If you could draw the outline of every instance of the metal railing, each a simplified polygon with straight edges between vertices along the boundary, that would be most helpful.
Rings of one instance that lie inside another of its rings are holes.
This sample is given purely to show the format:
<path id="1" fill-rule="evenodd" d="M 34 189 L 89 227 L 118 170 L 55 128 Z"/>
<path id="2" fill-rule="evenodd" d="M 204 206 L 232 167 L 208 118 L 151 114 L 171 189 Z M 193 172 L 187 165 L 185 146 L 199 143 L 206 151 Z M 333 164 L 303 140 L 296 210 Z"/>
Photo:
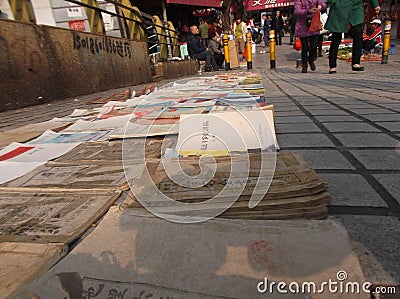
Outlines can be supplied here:
<path id="1" fill-rule="evenodd" d="M 165 61 L 175 56 L 180 56 L 179 49 L 178 34 L 171 22 L 164 22 L 157 16 L 152 16 L 142 12 L 135 7 L 131 6 L 129 0 L 122 0 L 118 1 L 112 0 L 102 0 L 101 4 L 107 3 L 114 4 L 115 12 L 101 8 L 96 0 L 64 0 L 66 1 L 84 7 L 88 16 L 92 33 L 103 34 L 107 35 L 103 21 L 102 14 L 106 14 L 118 19 L 120 37 L 144 42 L 148 42 L 149 54 L 159 53 L 160 61 Z"/>

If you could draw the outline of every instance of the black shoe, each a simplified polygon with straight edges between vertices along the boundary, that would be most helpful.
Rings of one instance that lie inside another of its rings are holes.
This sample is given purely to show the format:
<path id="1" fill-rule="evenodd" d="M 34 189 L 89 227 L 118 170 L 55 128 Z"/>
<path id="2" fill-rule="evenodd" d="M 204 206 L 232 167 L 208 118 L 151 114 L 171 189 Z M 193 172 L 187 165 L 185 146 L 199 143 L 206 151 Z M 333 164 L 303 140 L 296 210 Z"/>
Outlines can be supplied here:
<path id="1" fill-rule="evenodd" d="M 361 67 L 356 67 L 352 66 L 352 71 L 364 71 L 364 67 L 363 67 L 359 66 Z"/>
<path id="2" fill-rule="evenodd" d="M 329 70 L 329 74 L 336 74 L 336 70 Z"/>
<path id="3" fill-rule="evenodd" d="M 310 69 L 313 71 L 317 70 L 316 69 L 315 63 L 313 61 L 309 61 Z"/>
<path id="4" fill-rule="evenodd" d="M 210 72 L 213 70 L 209 67 L 207 67 L 206 69 L 205 67 L 205 72 Z"/>

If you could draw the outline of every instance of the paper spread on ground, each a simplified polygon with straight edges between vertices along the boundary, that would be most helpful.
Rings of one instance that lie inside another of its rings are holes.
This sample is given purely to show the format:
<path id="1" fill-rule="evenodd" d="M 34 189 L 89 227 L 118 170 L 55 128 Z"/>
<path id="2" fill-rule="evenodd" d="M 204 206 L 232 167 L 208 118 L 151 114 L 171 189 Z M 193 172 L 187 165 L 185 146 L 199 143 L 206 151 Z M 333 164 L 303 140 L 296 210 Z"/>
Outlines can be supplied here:
<path id="1" fill-rule="evenodd" d="M 108 135 L 109 131 L 86 132 L 66 133 L 58 133 L 48 130 L 37 138 L 29 142 L 28 144 L 36 144 L 59 143 L 74 143 L 104 140 L 108 139 Z"/>
<path id="2" fill-rule="evenodd" d="M 134 117 L 135 116 L 129 115 L 124 115 L 122 116 L 118 116 L 106 119 L 99 120 L 95 121 L 91 121 L 79 120 L 74 124 L 69 127 L 65 130 L 62 131 L 64 132 L 71 132 L 92 131 L 109 130 L 119 128 L 123 128 L 130 119 Z"/>
<path id="3" fill-rule="evenodd" d="M 182 115 L 180 120 L 179 131 L 179 135 L 176 150 L 183 155 L 189 155 L 193 150 L 196 154 L 200 151 L 207 153 L 211 153 L 208 151 L 218 151 L 218 153 L 224 153 L 238 151 L 245 151 L 248 149 L 278 149 L 273 120 L 273 111 L 259 109 L 251 111 L 231 112 L 212 114 L 190 115 Z"/>
<path id="4" fill-rule="evenodd" d="M 363 283 L 365 279 L 345 229 L 341 224 L 333 220 L 315 221 L 254 221 L 213 219 L 204 223 L 184 224 L 174 223 L 154 217 L 143 211 L 139 214 L 128 210 L 122 212 L 117 209 L 112 209 L 91 234 L 75 247 L 72 252 L 45 275 L 28 287 L 28 293 L 34 293 L 43 298 L 63 298 L 60 284 L 51 279 L 55 275 L 77 273 L 83 285 L 83 292 L 77 298 L 89 297 L 89 294 L 97 294 L 99 298 L 110 298 L 109 294 L 121 293 L 127 298 L 282 298 L 270 293 L 261 295 L 256 286 L 267 277 L 269 282 L 285 282 L 286 286 L 291 282 L 314 282 L 319 290 L 321 284 L 330 280 L 338 282 L 337 271 L 346 271 L 351 280 Z M 315 297 L 321 299 L 345 299 L 365 298 L 364 294 L 352 294 L 330 293 L 325 285 L 326 292 Z M 304 293 L 295 298 L 310 298 Z"/>
<path id="5" fill-rule="evenodd" d="M 13 142 L 8 146 L 0 151 L 0 183 L 4 183 L 21 176 L 44 164 L 49 161 L 69 152 L 71 150 L 81 143 L 55 144 L 32 144 L 30 145 Z"/>

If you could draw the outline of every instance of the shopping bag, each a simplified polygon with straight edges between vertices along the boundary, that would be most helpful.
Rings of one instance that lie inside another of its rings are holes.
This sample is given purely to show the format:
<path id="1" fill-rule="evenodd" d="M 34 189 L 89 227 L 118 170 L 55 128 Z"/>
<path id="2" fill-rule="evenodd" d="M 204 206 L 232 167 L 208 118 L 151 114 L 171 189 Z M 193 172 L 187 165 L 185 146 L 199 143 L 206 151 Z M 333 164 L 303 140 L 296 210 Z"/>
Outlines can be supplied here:
<path id="1" fill-rule="evenodd" d="M 246 45 L 243 52 L 242 57 L 243 55 L 243 59 L 247 58 L 247 45 Z"/>
<path id="2" fill-rule="evenodd" d="M 322 30 L 322 24 L 320 16 L 320 12 L 318 9 L 314 14 L 312 18 L 311 23 L 309 28 L 309 32 L 313 33 L 314 32 L 318 32 Z"/>
<path id="3" fill-rule="evenodd" d="M 297 37 L 294 43 L 293 47 L 296 51 L 300 51 L 302 47 L 302 43 L 301 42 L 300 37 Z"/>

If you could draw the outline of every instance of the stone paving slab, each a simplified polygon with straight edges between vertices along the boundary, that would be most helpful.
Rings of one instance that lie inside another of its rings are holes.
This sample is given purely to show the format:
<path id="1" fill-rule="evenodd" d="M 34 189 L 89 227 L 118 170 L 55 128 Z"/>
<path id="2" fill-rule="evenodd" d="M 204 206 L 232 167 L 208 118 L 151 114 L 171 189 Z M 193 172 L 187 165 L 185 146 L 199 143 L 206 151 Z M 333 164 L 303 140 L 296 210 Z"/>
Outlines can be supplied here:
<path id="1" fill-rule="evenodd" d="M 375 107 L 376 108 L 346 108 L 349 110 L 354 113 L 356 113 L 360 115 L 364 115 L 379 114 L 387 114 L 396 113 L 398 112 L 387 109 L 383 108 L 379 108 Z"/>
<path id="2" fill-rule="evenodd" d="M 334 147 L 334 145 L 324 134 L 316 133 L 314 134 L 277 134 L 278 143 L 283 149 L 286 147 L 297 148 L 301 148 L 324 147 Z"/>
<path id="3" fill-rule="evenodd" d="M 321 132 L 321 128 L 320 130 L 315 124 L 311 123 L 289 123 L 285 124 L 276 124 L 276 132 L 279 133 L 300 133 Z"/>
<path id="4" fill-rule="evenodd" d="M 338 150 L 296 150 L 296 152 L 300 154 L 312 167 L 312 168 L 316 170 L 325 169 L 331 169 L 335 170 L 340 169 L 356 169 Z"/>
<path id="5" fill-rule="evenodd" d="M 315 117 L 318 121 L 322 123 L 327 122 L 360 122 L 362 121 L 358 118 L 353 116 L 349 116 L 345 115 L 347 116 L 315 116 Z"/>
<path id="6" fill-rule="evenodd" d="M 332 195 L 332 201 L 331 205 L 347 206 L 387 207 L 386 202 L 381 197 L 369 184 L 361 175 L 355 174 L 332 174 L 322 173 L 318 172 L 319 176 L 329 184 L 328 192 Z"/>
<path id="7" fill-rule="evenodd" d="M 373 175 L 392 195 L 400 204 L 400 183 L 399 185 L 400 179 L 399 181 L 400 174 L 377 174 Z"/>
<path id="8" fill-rule="evenodd" d="M 363 117 L 372 121 L 378 122 L 391 121 L 399 121 L 400 119 L 400 115 L 396 113 L 392 113 L 390 114 L 373 114 L 363 115 Z"/>
<path id="9" fill-rule="evenodd" d="M 372 216 L 346 215 L 336 216 L 342 220 L 352 239 L 365 276 L 366 280 L 378 284 L 387 284 L 396 285 L 400 284 L 400 269 L 399 265 L 400 257 L 400 226 L 400 221 L 394 217 Z"/>
<path id="10" fill-rule="evenodd" d="M 381 133 L 336 133 L 335 135 L 345 146 L 350 147 L 399 147 L 400 143 L 399 141 L 385 134 Z"/>
<path id="11" fill-rule="evenodd" d="M 391 170 L 400 170 L 400 150 L 352 150 L 351 153 L 368 169 Z M 400 173 L 399 175 L 399 186 L 400 184 Z"/>
<path id="12" fill-rule="evenodd" d="M 365 123 L 349 122 L 335 122 L 331 123 L 324 123 L 324 125 L 329 131 L 333 133 L 338 132 L 378 132 L 380 131 L 376 128 L 370 125 Z"/>
<path id="13" fill-rule="evenodd" d="M 275 113 L 282 112 L 292 112 L 296 111 L 301 112 L 301 111 L 297 106 L 293 105 L 286 104 L 284 105 L 279 105 L 281 106 L 274 105 L 274 109 Z M 298 115 L 304 115 L 304 113 L 302 113 Z"/>
<path id="14" fill-rule="evenodd" d="M 321 116 L 332 115 L 337 116 L 348 115 L 350 114 L 346 112 L 338 109 L 309 109 L 311 108 L 307 109 L 309 112 L 316 116 Z"/>
<path id="15" fill-rule="evenodd" d="M 276 111 L 275 114 L 276 117 L 285 116 L 303 116 L 306 114 L 300 110 L 298 111 Z"/>
<path id="16" fill-rule="evenodd" d="M 400 121 L 395 121 L 393 122 L 379 122 L 375 123 L 391 131 L 395 132 L 399 132 L 400 130 Z"/>
<path id="17" fill-rule="evenodd" d="M 364 103 L 361 103 L 357 104 L 341 104 L 342 107 L 350 110 L 355 109 L 371 109 L 376 108 L 376 106 L 372 104 Z"/>
<path id="18" fill-rule="evenodd" d="M 308 123 L 312 122 L 310 118 L 307 116 L 285 116 L 287 117 L 280 116 L 279 118 L 275 118 L 275 123 L 279 124 L 280 123 Z"/>

